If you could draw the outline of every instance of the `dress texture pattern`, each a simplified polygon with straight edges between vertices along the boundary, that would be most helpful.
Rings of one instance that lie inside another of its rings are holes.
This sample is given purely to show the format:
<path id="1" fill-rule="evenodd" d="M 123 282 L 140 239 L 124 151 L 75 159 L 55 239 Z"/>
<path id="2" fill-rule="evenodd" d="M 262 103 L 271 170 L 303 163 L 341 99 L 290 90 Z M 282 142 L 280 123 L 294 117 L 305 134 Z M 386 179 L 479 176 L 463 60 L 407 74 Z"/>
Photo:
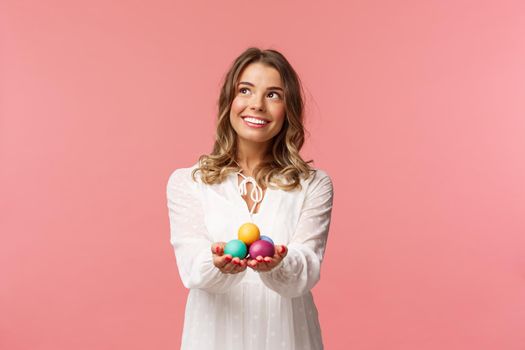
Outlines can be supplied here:
<path id="1" fill-rule="evenodd" d="M 256 214 L 252 212 L 240 194 L 237 173 L 229 174 L 227 179 L 220 184 L 208 185 L 201 181 L 197 172 L 197 182 L 191 178 L 191 171 L 197 167 L 197 163 L 190 167 L 176 169 L 170 174 L 167 185 L 167 203 L 170 227 L 170 242 L 173 247 L 179 274 L 183 284 L 189 291 L 186 304 L 181 349 L 205 350 L 316 350 L 323 349 L 322 335 L 317 311 L 311 290 L 320 279 L 320 272 L 330 225 L 333 200 L 333 185 L 328 173 L 318 168 L 309 179 L 301 179 L 302 190 L 286 191 L 268 187 Z M 286 256 L 273 270 L 266 272 L 257 272 L 248 267 L 245 271 L 235 274 L 225 274 L 215 267 L 212 260 L 211 246 L 212 242 L 226 242 L 237 238 L 237 229 L 246 222 L 253 222 L 260 228 L 261 234 L 271 237 L 276 244 L 285 244 L 289 250 Z"/>

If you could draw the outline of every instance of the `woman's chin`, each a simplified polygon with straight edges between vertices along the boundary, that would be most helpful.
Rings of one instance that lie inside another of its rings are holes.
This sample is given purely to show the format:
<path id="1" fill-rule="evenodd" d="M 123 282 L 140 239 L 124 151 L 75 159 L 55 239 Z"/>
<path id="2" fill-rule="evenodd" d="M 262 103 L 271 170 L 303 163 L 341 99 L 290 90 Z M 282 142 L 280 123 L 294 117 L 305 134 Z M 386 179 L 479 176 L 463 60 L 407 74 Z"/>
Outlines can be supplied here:
<path id="1" fill-rule="evenodd" d="M 271 137 L 264 137 L 261 135 L 241 135 L 240 138 L 242 141 L 252 143 L 259 143 L 263 144 L 266 143 L 271 140 Z"/>

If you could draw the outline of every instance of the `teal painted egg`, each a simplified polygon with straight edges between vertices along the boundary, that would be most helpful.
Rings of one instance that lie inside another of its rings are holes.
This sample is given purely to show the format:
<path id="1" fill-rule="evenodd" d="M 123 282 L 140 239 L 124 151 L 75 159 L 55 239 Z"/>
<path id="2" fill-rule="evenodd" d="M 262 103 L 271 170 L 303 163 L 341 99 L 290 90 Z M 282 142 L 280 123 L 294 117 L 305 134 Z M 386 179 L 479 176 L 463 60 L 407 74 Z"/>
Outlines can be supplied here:
<path id="1" fill-rule="evenodd" d="M 247 247 L 246 245 L 243 241 L 236 239 L 230 241 L 225 245 L 224 250 L 224 254 L 228 254 L 232 256 L 233 257 L 237 257 L 241 259 L 244 259 L 247 255 Z"/>

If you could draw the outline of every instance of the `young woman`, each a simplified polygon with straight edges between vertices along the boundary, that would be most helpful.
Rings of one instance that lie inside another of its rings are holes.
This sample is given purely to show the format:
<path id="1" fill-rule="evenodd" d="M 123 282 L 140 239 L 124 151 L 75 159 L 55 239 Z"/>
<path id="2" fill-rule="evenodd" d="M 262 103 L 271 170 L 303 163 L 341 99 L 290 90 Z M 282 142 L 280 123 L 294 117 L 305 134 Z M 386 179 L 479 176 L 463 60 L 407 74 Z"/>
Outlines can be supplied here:
<path id="1" fill-rule="evenodd" d="M 182 338 L 182 349 L 201 350 L 323 349 L 323 344 L 317 310 L 311 292 L 312 287 L 318 282 L 330 224 L 333 198 L 332 180 L 325 171 L 310 167 L 298 154 L 304 143 L 303 100 L 299 77 L 285 57 L 277 51 L 249 48 L 236 59 L 227 74 L 220 93 L 216 140 L 211 154 L 202 156 L 190 167 L 176 169 L 169 177 L 167 189 L 171 239 L 182 283 L 189 289 Z M 236 238 L 239 227 L 248 222 L 256 224 L 262 234 L 270 237 L 275 243 L 275 254 L 271 257 L 251 256 L 242 260 L 224 253 L 225 243 Z"/>

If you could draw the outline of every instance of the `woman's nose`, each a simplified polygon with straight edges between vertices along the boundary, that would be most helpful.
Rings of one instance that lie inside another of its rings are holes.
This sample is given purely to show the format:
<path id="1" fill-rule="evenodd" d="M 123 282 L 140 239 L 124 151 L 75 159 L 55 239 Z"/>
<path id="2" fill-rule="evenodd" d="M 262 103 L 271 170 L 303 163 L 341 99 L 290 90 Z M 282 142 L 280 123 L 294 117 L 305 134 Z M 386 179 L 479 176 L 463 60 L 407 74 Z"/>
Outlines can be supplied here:
<path id="1" fill-rule="evenodd" d="M 255 93 L 252 98 L 251 105 L 251 106 L 253 109 L 262 110 L 264 107 L 264 97 L 257 96 Z"/>

